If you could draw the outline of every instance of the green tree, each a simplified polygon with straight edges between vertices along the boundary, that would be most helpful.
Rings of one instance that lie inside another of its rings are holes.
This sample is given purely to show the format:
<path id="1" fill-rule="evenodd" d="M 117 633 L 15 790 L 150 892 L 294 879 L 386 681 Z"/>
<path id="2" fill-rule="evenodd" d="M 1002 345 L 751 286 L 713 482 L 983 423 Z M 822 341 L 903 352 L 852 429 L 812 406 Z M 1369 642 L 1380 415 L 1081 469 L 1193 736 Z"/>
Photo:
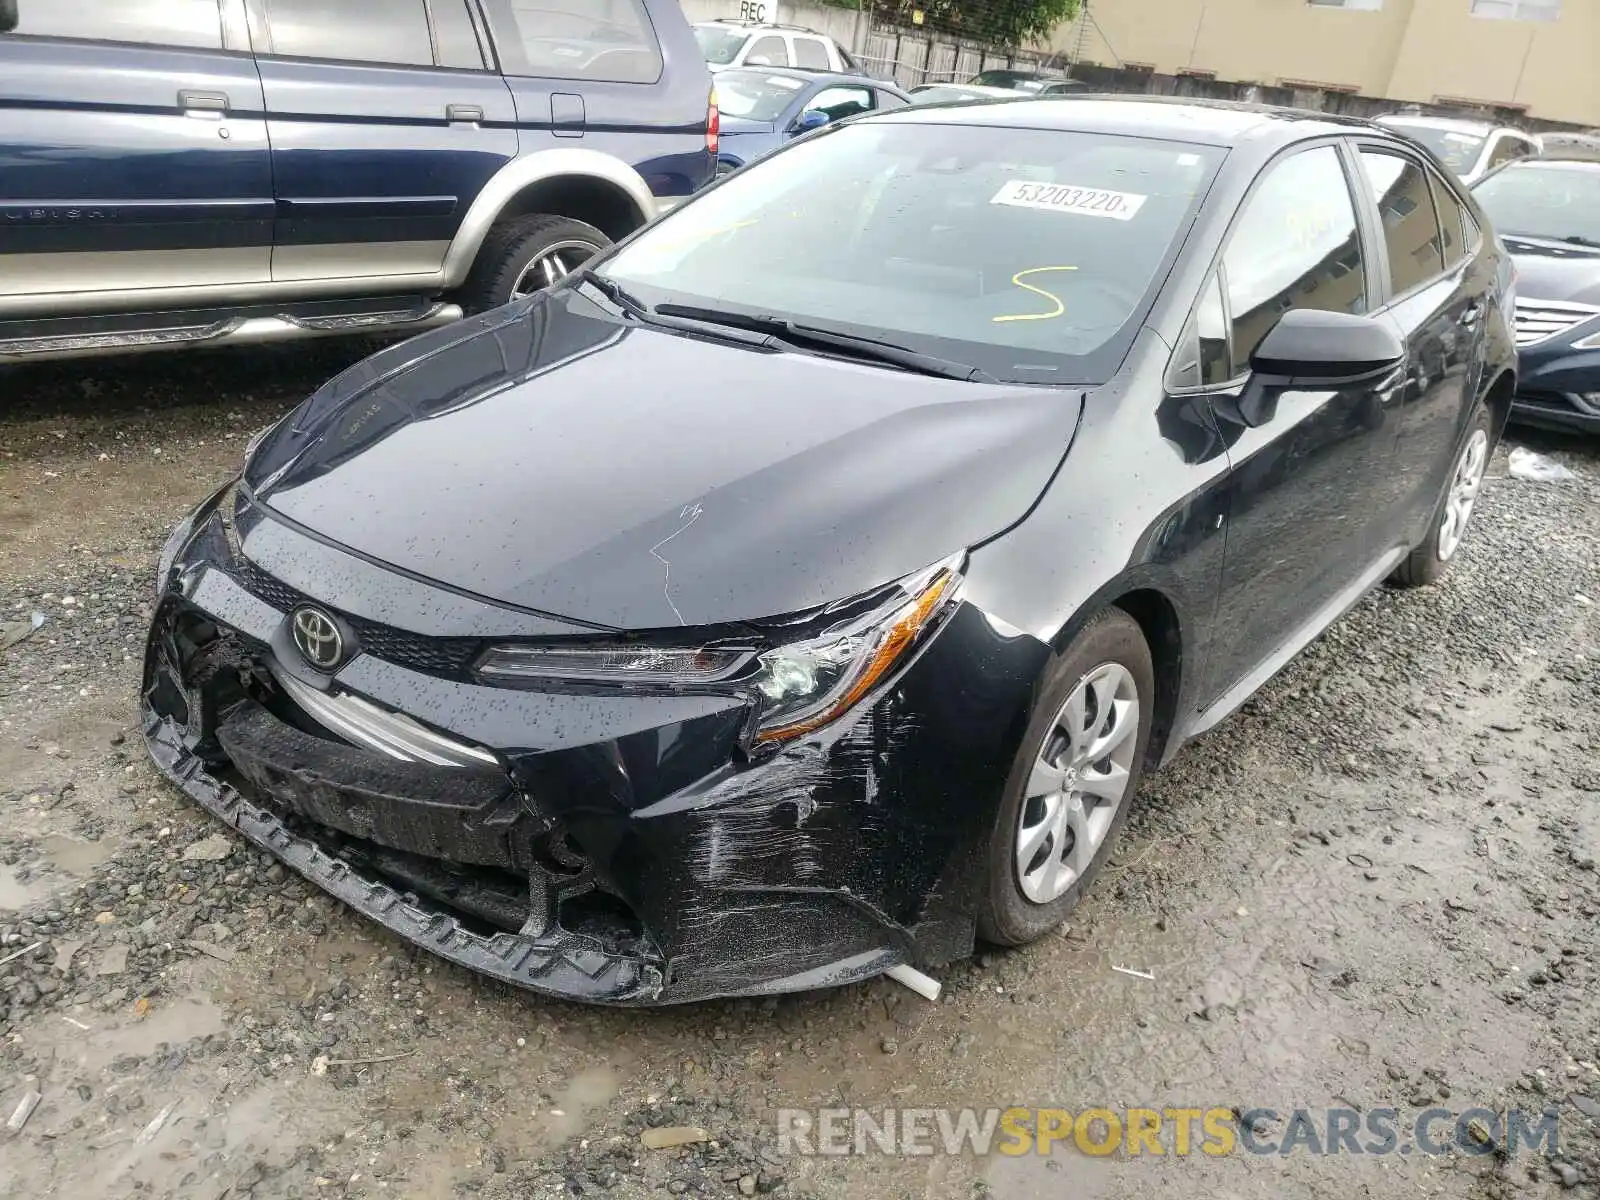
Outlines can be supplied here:
<path id="1" fill-rule="evenodd" d="M 1080 0 L 864 0 L 872 12 L 875 23 L 912 26 L 914 12 L 923 12 L 922 27 L 931 31 L 996 45 L 1019 46 L 1047 35 L 1060 25 L 1075 19 L 1080 9 Z M 857 9 L 862 0 L 825 0 L 838 7 Z"/>

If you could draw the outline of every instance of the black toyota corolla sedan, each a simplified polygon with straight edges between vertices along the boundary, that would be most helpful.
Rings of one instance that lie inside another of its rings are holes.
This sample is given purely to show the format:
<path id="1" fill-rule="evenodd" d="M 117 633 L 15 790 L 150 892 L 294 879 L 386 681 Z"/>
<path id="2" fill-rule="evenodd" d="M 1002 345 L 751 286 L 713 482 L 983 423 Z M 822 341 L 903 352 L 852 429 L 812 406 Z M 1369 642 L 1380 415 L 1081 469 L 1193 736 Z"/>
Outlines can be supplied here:
<path id="1" fill-rule="evenodd" d="M 1600 433 L 1600 160 L 1526 159 L 1511 163 L 1474 184 L 1474 194 L 1517 264 L 1516 338 L 1520 351 L 1519 390 L 1511 411 L 1515 420 L 1542 427 Z"/>
<path id="2" fill-rule="evenodd" d="M 977 939 L 1021 945 L 1059 924 L 1105 862 L 1145 772 L 1226 716 L 1374 584 L 1433 582 L 1456 554 L 1515 386 L 1506 261 L 1474 203 L 1417 147 L 1377 128 L 1270 109 L 1104 98 L 909 109 L 827 128 L 726 179 L 546 292 L 384 351 L 335 378 L 251 446 L 241 475 L 184 521 L 163 553 L 142 697 L 148 749 L 175 784 L 244 837 L 408 940 L 509 983 L 583 1001 L 642 1004 L 811 988 L 962 957 Z"/>

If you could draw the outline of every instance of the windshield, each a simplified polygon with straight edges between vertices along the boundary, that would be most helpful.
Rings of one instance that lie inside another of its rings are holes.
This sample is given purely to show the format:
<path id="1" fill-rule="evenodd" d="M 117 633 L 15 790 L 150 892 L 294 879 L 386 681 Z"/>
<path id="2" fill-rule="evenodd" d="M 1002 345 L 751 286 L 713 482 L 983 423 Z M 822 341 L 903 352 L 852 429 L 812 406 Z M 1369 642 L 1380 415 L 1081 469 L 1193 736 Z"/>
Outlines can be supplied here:
<path id="1" fill-rule="evenodd" d="M 1026 383 L 1102 383 L 1119 367 L 1159 278 L 1225 153 L 1214 147 L 1078 132 L 870 121 L 811 136 L 741 171 L 649 226 L 605 264 L 602 271 L 650 304 L 679 303 L 772 316 L 886 341 L 978 369 L 998 379 Z"/>
<path id="2" fill-rule="evenodd" d="M 1487 135 L 1391 120 L 1382 123 L 1422 143 L 1446 165 L 1458 173 L 1470 171 L 1475 164 Z"/>
<path id="3" fill-rule="evenodd" d="M 744 72 L 728 72 L 718 76 L 716 86 L 718 109 L 725 116 L 767 122 L 777 119 L 804 86 L 803 81 L 783 76 Z"/>
<path id="4" fill-rule="evenodd" d="M 713 26 L 697 25 L 694 29 L 695 37 L 706 62 L 715 65 L 725 65 L 733 61 L 749 36 L 747 32 Z"/>
<path id="5" fill-rule="evenodd" d="M 1576 164 L 1529 164 L 1509 167 L 1490 175 L 1474 187 L 1473 193 L 1499 233 L 1561 240 L 1578 240 L 1600 246 L 1600 169 Z"/>

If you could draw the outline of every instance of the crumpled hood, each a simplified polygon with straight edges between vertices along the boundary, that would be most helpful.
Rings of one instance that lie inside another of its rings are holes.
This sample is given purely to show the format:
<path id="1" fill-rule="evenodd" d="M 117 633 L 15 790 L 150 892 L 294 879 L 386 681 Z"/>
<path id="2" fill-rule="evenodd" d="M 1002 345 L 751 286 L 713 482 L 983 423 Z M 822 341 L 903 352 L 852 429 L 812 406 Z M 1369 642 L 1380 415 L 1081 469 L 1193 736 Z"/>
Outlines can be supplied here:
<path id="1" fill-rule="evenodd" d="M 1529 240 L 1507 235 L 1503 239 L 1513 255 L 1517 268 L 1517 295 L 1525 299 L 1575 303 L 1600 304 L 1600 250 L 1569 244 Z"/>
<path id="2" fill-rule="evenodd" d="M 1080 390 L 969 384 L 810 356 L 753 350 L 616 321 L 577 293 L 563 291 L 479 317 L 387 349 L 336 378 L 266 436 L 247 464 L 246 480 L 274 513 L 362 556 L 494 601 L 623 630 L 724 623 L 796 612 L 866 592 L 998 533 L 1021 518 L 1046 486 L 1070 443 L 1084 401 Z"/>

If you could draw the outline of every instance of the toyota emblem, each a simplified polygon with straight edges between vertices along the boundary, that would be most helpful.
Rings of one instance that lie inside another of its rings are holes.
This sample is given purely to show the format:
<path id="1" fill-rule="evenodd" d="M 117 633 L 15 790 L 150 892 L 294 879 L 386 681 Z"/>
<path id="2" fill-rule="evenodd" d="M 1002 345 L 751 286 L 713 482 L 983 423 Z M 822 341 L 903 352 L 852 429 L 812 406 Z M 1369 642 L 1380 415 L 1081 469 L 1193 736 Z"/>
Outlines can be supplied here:
<path id="1" fill-rule="evenodd" d="M 342 661 L 345 651 L 343 637 L 338 625 L 329 614 L 314 608 L 300 608 L 293 615 L 293 641 L 309 664 L 321 670 L 331 670 Z"/>

